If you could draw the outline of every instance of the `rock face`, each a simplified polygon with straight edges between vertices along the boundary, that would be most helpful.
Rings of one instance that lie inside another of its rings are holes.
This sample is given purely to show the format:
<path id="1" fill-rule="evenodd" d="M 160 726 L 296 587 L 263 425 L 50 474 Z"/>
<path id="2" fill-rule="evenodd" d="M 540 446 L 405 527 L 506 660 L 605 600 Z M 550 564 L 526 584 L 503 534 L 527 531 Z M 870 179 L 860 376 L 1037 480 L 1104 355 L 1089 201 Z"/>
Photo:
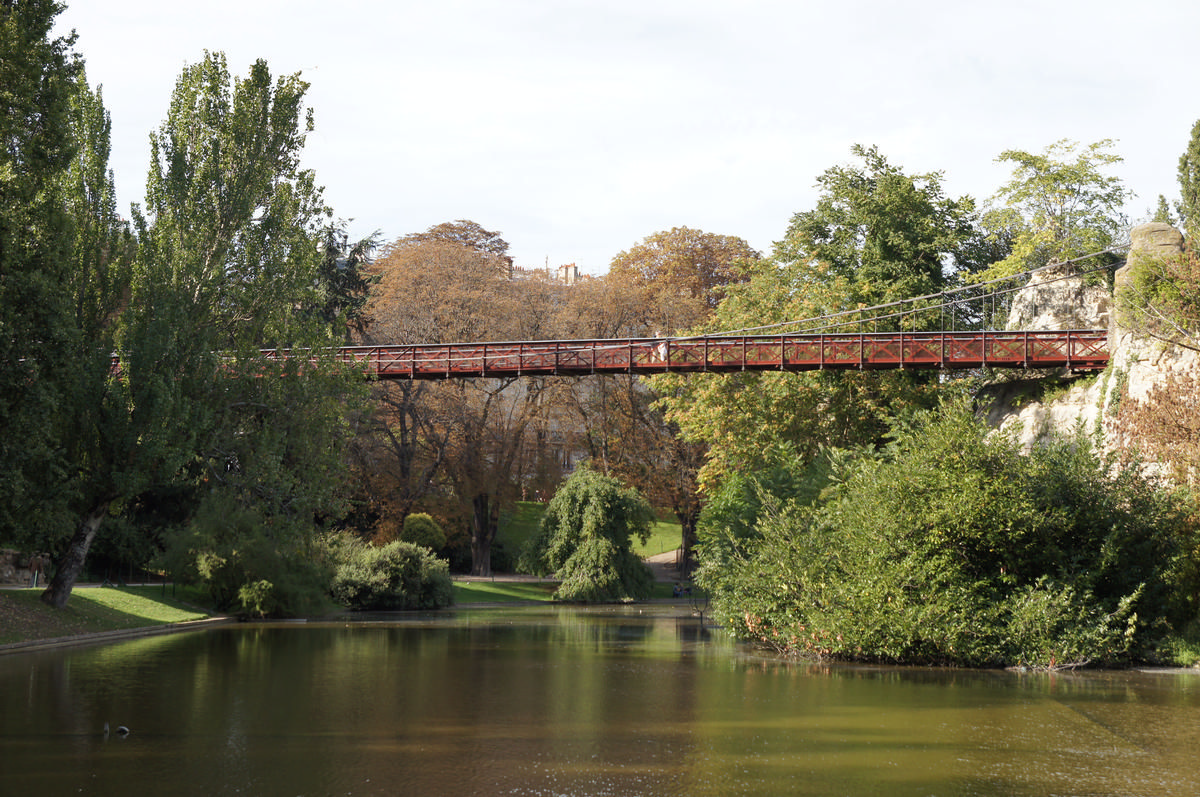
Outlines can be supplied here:
<path id="1" fill-rule="evenodd" d="M 1119 314 L 1111 311 L 1112 297 L 1103 286 L 1086 286 L 1080 278 L 1055 280 L 1053 269 L 1035 274 L 1028 287 L 1015 297 L 1009 328 L 1046 329 L 1109 328 L 1110 367 L 1102 374 L 1076 377 L 1064 375 L 1037 380 L 1022 380 L 998 383 L 982 390 L 979 397 L 990 426 L 1013 435 L 1026 450 L 1056 434 L 1069 434 L 1080 428 L 1087 432 L 1102 432 L 1105 447 L 1111 450 L 1124 442 L 1109 422 L 1120 402 L 1126 399 L 1142 400 L 1172 373 L 1200 368 L 1200 359 L 1195 352 L 1148 338 L 1122 326 Z M 1137 226 L 1131 233 L 1130 264 L 1141 258 L 1161 258 L 1179 255 L 1183 247 L 1183 236 L 1170 225 L 1156 223 Z M 1128 264 L 1117 271 L 1114 282 L 1118 291 L 1128 278 Z M 1070 303 L 1076 302 L 1082 309 L 1071 310 Z"/>
<path id="2" fill-rule="evenodd" d="M 1110 320 L 1111 293 L 1104 284 L 1088 284 L 1087 278 L 1063 269 L 1049 268 L 1033 274 L 1028 284 L 1015 295 L 1007 324 L 1009 330 L 1075 330 L 1108 328 Z"/>
<path id="3" fill-rule="evenodd" d="M 1077 429 L 1088 433 L 1103 430 L 1109 380 L 1092 376 L 1020 380 L 994 384 L 980 391 L 978 398 L 985 407 L 987 424 L 1003 433 L 1012 435 L 1026 452 L 1055 435 L 1073 434 Z"/>

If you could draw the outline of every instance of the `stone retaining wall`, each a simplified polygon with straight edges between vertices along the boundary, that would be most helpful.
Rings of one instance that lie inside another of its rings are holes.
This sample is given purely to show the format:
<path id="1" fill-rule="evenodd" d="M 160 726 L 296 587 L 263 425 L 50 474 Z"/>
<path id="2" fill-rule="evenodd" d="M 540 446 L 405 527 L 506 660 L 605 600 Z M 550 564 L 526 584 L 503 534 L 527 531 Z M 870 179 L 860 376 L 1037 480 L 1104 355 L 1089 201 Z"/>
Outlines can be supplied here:
<path id="1" fill-rule="evenodd" d="M 29 566 L 31 555 L 12 549 L 0 549 L 0 585 L 10 586 L 14 585 L 29 586 L 31 578 Z"/>

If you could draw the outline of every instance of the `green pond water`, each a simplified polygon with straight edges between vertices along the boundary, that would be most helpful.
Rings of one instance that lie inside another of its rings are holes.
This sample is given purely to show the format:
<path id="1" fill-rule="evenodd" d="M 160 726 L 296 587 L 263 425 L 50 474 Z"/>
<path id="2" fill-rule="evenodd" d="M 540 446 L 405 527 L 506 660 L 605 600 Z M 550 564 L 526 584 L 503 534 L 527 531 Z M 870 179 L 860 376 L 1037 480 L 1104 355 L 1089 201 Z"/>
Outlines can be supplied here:
<path id="1" fill-rule="evenodd" d="M 0 656 L 0 794 L 25 795 L 613 795 L 1200 795 L 1200 674 L 1185 672 L 1110 672 L 1059 674 L 837 666 L 782 662 L 735 645 L 679 606 L 576 609 L 548 607 L 351 618 L 340 622 L 229 626 L 105 645 Z"/>

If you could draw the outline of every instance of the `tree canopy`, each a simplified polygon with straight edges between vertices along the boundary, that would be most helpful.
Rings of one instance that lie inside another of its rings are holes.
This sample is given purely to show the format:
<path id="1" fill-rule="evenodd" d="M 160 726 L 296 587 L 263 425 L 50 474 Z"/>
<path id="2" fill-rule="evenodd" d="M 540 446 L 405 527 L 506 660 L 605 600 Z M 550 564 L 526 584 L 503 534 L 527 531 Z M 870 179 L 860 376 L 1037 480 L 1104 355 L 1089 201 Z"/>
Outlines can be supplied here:
<path id="1" fill-rule="evenodd" d="M 816 180 L 821 194 L 814 209 L 795 214 L 783 240 L 776 245 L 775 260 L 784 262 L 812 260 L 822 265 L 830 276 L 845 279 L 854 289 L 854 301 L 873 305 L 936 292 L 945 284 L 945 273 L 953 264 L 955 256 L 973 236 L 972 216 L 975 203 L 968 196 L 953 200 L 943 194 L 941 173 L 909 175 L 887 161 L 876 147 L 853 146 L 852 153 L 861 160 L 861 165 L 832 166 Z"/>
<path id="2" fill-rule="evenodd" d="M 1197 584 L 1186 558 L 1196 539 L 1178 503 L 1148 486 L 1134 469 L 1110 469 L 1085 438 L 1063 439 L 1024 455 L 1004 436 L 989 435 L 964 402 L 896 423 L 891 444 L 881 451 L 861 450 L 826 471 L 823 490 L 801 490 L 781 500 L 765 488 L 762 500 L 723 517 L 753 516 L 753 527 L 731 539 L 706 519 L 702 539 L 727 551 L 706 563 L 698 578 L 714 593 L 715 612 L 740 635 L 783 651 L 826 657 L 913 663 L 1057 667 L 1120 662 L 1143 654 L 1164 631 L 1152 617 L 1185 623 L 1196 610 L 1188 601 Z"/>
<path id="3" fill-rule="evenodd" d="M 71 50 L 75 37 L 51 37 L 54 21 L 64 6 L 50 0 L 0 4 L 0 222 L 0 493 L 0 532 L 15 536 L 24 534 L 38 513 L 32 510 L 55 495 L 54 485 L 62 480 L 64 465 L 59 455 L 59 423 L 71 395 L 64 389 L 72 377 L 79 343 L 70 294 L 74 221 L 63 207 L 62 191 L 79 147 L 71 126 L 71 107 L 80 65 Z"/>
<path id="4" fill-rule="evenodd" d="M 56 279 L 63 299 L 43 305 L 42 327 L 63 330 L 71 373 L 38 375 L 38 386 L 57 393 L 55 421 L 45 427 L 54 440 L 53 500 L 44 505 L 37 543 L 55 552 L 55 574 L 42 598 L 56 607 L 64 605 L 95 541 L 111 514 L 132 514 L 154 494 L 170 490 L 184 509 L 176 519 L 182 524 L 209 517 L 230 532 L 249 526 L 228 521 L 235 513 L 203 512 L 206 502 L 252 513 L 277 535 L 264 550 L 278 556 L 310 529 L 316 514 L 337 514 L 333 460 L 344 423 L 340 401 L 352 391 L 334 367 L 308 363 L 304 383 L 295 385 L 296 363 L 264 363 L 257 353 L 263 345 L 322 345 L 333 341 L 331 324 L 296 309 L 315 305 L 320 281 L 320 226 L 328 214 L 312 174 L 298 168 L 299 151 L 312 121 L 302 104 L 305 85 L 296 75 L 273 80 L 264 62 L 253 64 L 246 79 L 233 79 L 221 54 L 206 54 L 202 62 L 186 67 L 176 85 L 167 119 L 151 139 L 152 159 L 144 212 L 135 208 L 136 241 L 116 214 L 111 173 L 107 169 L 109 121 L 98 92 L 91 92 L 80 68 L 77 81 L 62 83 L 71 156 L 45 192 L 66 224 L 55 230 L 55 241 L 66 250 L 55 263 L 23 262 L 41 280 Z M 227 536 L 228 551 L 250 549 Z"/>
<path id="5" fill-rule="evenodd" d="M 653 327 L 652 334 L 674 335 L 702 323 L 725 295 L 726 287 L 742 279 L 739 263 L 758 259 L 761 255 L 740 238 L 710 233 L 686 227 L 675 227 L 670 230 L 653 233 L 634 246 L 617 254 L 610 263 L 609 279 L 626 282 L 641 292 L 646 322 Z"/>
<path id="6" fill-rule="evenodd" d="M 1195 241 L 1200 234 L 1200 118 L 1193 125 L 1187 147 L 1180 157 L 1178 167 L 1178 181 L 1181 192 L 1180 213 L 1185 234 L 1189 240 Z"/>
<path id="7" fill-rule="evenodd" d="M 868 304 L 935 292 L 944 282 L 943 267 L 953 262 L 956 249 L 972 238 L 971 199 L 949 200 L 942 196 L 939 174 L 910 177 L 891 165 L 873 148 L 855 147 L 865 166 L 833 166 L 818 179 L 823 191 L 814 209 L 795 214 L 786 234 L 767 258 L 742 264 L 741 279 L 727 287 L 726 295 L 709 322 L 709 328 L 723 330 L 750 328 L 853 311 Z M 898 372 L 820 373 L 759 373 L 655 377 L 651 383 L 661 396 L 667 419 L 678 426 L 686 440 L 708 443 L 708 459 L 699 477 L 704 489 L 712 489 L 725 475 L 746 469 L 755 470 L 797 457 L 809 462 L 823 446 L 850 446 L 878 442 L 892 413 L 931 402 L 937 389 L 921 377 Z M 896 318 L 882 325 L 909 322 Z"/>
<path id="8" fill-rule="evenodd" d="M 984 224 L 995 235 L 1005 235 L 1011 239 L 1011 253 L 981 273 L 978 278 L 987 281 L 1105 250 L 1118 240 L 1128 226 L 1122 207 L 1131 194 L 1120 178 L 1107 173 L 1108 169 L 1124 159 L 1110 152 L 1116 142 L 1106 139 L 1081 147 L 1075 142 L 1064 139 L 1049 145 L 1041 154 L 1009 149 L 997 156 L 997 162 L 1014 164 L 1011 178 L 994 196 L 991 207 L 984 215 Z"/>

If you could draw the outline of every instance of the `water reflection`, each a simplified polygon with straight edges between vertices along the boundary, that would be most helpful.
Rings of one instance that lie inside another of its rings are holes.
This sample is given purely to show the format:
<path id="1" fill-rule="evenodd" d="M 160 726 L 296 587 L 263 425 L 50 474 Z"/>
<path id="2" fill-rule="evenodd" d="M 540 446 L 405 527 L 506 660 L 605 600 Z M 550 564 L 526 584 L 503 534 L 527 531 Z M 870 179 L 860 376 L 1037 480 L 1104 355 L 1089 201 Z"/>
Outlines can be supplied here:
<path id="1" fill-rule="evenodd" d="M 1196 794 L 1195 751 L 1200 749 L 1200 676 L 1188 674 L 1100 673 L 1057 675 L 796 664 L 755 655 L 706 630 L 685 609 L 575 609 L 550 608 L 360 617 L 334 623 L 238 626 L 98 647 L 0 657 L 0 770 L 4 793 L 84 793 L 563 795 L 977 794 Z M 133 729 L 126 740 L 100 733 L 105 721 Z"/>

